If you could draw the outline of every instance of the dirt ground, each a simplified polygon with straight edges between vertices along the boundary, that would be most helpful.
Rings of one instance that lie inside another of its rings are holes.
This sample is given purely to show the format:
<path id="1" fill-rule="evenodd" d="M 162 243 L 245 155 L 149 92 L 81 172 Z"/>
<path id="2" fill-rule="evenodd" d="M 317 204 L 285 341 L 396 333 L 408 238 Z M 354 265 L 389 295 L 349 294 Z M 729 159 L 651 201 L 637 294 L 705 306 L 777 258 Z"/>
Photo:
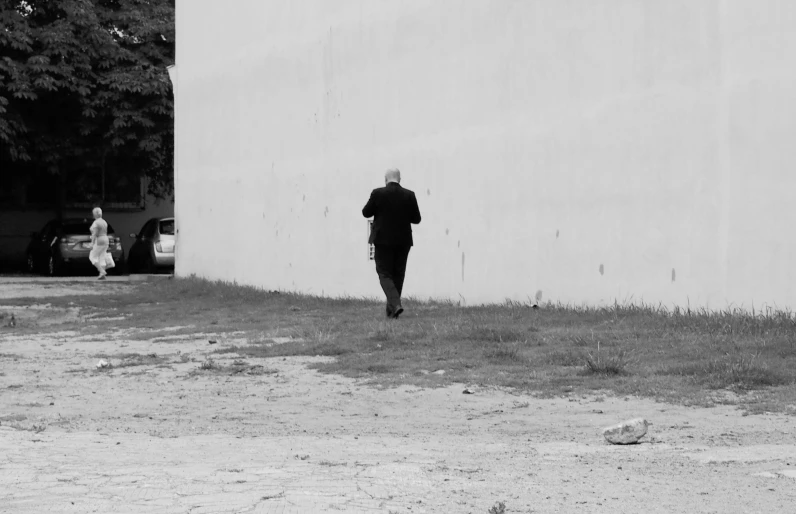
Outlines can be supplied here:
<path id="1" fill-rule="evenodd" d="M 474 394 L 462 394 L 466 384 L 430 389 L 378 389 L 359 381 L 319 373 L 305 367 L 320 358 L 249 359 L 235 367 L 236 354 L 214 355 L 215 365 L 229 369 L 200 369 L 213 350 L 242 343 L 243 334 L 148 335 L 147 330 L 114 328 L 123 312 L 85 312 L 79 308 L 79 295 L 97 293 L 99 284 L 17 280 L 0 282 L 0 298 L 12 303 L 14 298 L 40 297 L 40 305 L 0 306 L 4 326 L 13 312 L 18 325 L 0 327 L 0 512 L 198 513 L 462 513 L 515 512 L 791 513 L 796 502 L 796 422 L 782 415 L 744 415 L 733 407 L 691 408 L 632 398 L 569 396 L 551 400 L 474 387 Z M 637 416 L 654 423 L 640 445 L 610 446 L 602 437 L 601 428 Z M 75 307 L 56 309 L 46 303 L 47 296 L 75 295 Z M 141 286 L 118 278 L 102 287 L 131 288 Z M 96 369 L 101 355 L 107 355 L 113 368 Z M 65 322 L 77 329 L 56 331 Z"/>

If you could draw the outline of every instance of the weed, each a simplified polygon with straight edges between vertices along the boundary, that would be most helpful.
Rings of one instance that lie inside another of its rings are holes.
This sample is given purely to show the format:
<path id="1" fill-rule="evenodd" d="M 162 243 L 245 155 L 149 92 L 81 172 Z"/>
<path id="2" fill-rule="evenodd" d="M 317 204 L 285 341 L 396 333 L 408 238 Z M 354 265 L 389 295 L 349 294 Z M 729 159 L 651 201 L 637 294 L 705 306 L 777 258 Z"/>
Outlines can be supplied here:
<path id="1" fill-rule="evenodd" d="M 217 366 L 214 360 L 208 357 L 205 361 L 200 364 L 200 369 L 203 370 L 210 370 L 217 369 Z"/>
<path id="2" fill-rule="evenodd" d="M 504 502 L 498 502 L 488 510 L 488 514 L 505 514 L 506 511 Z"/>
<path id="3" fill-rule="evenodd" d="M 619 375 L 627 373 L 626 369 L 630 363 L 629 353 L 622 349 L 607 352 L 600 349 L 600 343 L 598 340 L 596 356 L 594 356 L 589 352 L 587 352 L 585 371 L 586 373 L 606 375 Z"/>

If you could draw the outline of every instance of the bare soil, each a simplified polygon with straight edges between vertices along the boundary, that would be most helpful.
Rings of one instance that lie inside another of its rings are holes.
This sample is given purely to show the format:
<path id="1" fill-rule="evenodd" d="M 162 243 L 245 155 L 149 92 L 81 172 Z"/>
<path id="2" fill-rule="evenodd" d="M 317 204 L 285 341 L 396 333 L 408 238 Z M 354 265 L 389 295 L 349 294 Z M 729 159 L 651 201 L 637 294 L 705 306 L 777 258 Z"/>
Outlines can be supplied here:
<path id="1" fill-rule="evenodd" d="M 430 513 L 547 512 L 756 513 L 792 512 L 796 501 L 796 429 L 792 416 L 745 413 L 727 405 L 708 408 L 684 407 L 630 397 L 571 394 L 544 400 L 499 389 L 472 388 L 473 394 L 463 394 L 466 384 L 432 388 L 409 386 L 381 389 L 357 380 L 310 370 L 306 366 L 331 357 L 254 358 L 213 351 L 247 343 L 244 334 L 212 332 L 174 320 L 174 336 L 148 329 L 115 327 L 125 313 L 80 309 L 79 295 L 96 293 L 99 287 L 136 288 L 134 283 L 13 282 L 0 284 L 2 299 L 40 297 L 42 302 L 0 306 L 0 325 L 6 325 L 12 312 L 21 323 L 0 328 L 0 512 L 283 513 L 360 512 Z M 653 423 L 640 445 L 610 446 L 601 435 L 601 428 L 637 416 Z M 48 307 L 46 297 L 70 295 L 76 298 L 75 307 Z M 58 329 L 67 321 L 75 329 Z M 100 359 L 111 367 L 97 368 Z M 288 337 L 275 343 L 292 344 Z"/>

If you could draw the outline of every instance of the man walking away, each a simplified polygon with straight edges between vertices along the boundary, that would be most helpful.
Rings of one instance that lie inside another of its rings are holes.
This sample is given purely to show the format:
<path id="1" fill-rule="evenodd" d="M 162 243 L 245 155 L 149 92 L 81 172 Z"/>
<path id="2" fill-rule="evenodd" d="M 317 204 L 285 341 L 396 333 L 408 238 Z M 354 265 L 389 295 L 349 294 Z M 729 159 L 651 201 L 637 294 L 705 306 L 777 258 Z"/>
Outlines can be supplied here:
<path id="1" fill-rule="evenodd" d="M 401 304 L 401 297 L 408 255 L 413 244 L 411 224 L 420 224 L 421 218 L 415 193 L 400 186 L 400 170 L 391 168 L 385 174 L 385 187 L 374 189 L 362 211 L 364 218 L 374 217 L 369 242 L 375 246 L 375 264 L 380 283 L 387 300 L 386 311 L 387 317 L 397 319 L 404 309 Z"/>

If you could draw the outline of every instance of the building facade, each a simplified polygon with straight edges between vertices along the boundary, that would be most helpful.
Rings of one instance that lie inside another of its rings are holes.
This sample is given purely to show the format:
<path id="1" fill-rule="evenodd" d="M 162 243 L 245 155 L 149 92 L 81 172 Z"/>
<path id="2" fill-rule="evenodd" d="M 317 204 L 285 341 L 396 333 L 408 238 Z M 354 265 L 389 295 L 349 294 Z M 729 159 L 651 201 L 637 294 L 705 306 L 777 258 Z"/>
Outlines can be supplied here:
<path id="1" fill-rule="evenodd" d="M 405 294 L 475 303 L 536 299 L 595 305 L 626 301 L 710 307 L 795 306 L 796 212 L 792 205 L 796 183 L 796 3 L 791 0 L 497 0 L 491 1 L 433 0 L 238 0 L 234 6 L 211 0 L 177 0 L 176 168 L 175 179 L 179 254 L 176 273 L 329 296 L 381 294 L 367 247 L 367 223 L 360 210 L 388 167 L 401 168 L 404 186 L 416 191 L 423 216 L 409 260 Z"/>

